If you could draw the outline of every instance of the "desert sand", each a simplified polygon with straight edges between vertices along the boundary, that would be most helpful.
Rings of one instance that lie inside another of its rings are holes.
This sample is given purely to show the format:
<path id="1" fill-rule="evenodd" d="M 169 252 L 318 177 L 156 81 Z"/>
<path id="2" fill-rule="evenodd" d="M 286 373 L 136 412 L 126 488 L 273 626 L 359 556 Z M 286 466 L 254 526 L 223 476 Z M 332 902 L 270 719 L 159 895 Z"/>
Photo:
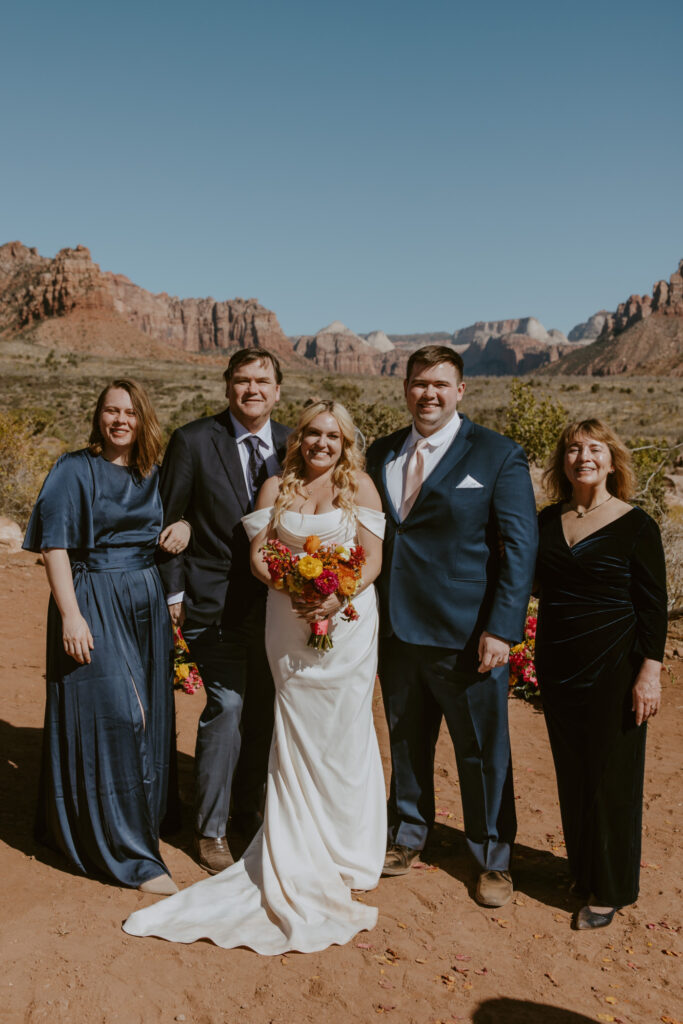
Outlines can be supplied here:
<path id="1" fill-rule="evenodd" d="M 571 896 L 549 749 L 541 710 L 514 698 L 509 702 L 519 821 L 514 900 L 501 910 L 488 910 L 473 903 L 474 872 L 465 853 L 457 776 L 448 737 L 439 740 L 436 775 L 438 822 L 425 855 L 405 877 L 384 880 L 363 899 L 379 908 L 378 927 L 347 944 L 316 954 L 264 958 L 248 950 L 225 951 L 205 942 L 185 946 L 127 936 L 120 928 L 128 914 L 156 898 L 71 874 L 61 858 L 33 842 L 32 825 L 40 753 L 44 679 L 44 624 L 48 593 L 44 572 L 31 554 L 1 556 L 0 631 L 5 669 L 0 690 L 2 754 L 0 852 L 3 887 L 0 1020 L 3 1024 L 148 1024 L 179 1021 L 194 1024 L 290 1024 L 302 1022 L 341 1024 L 387 1019 L 388 1024 L 451 1024 L 578 1024 L 582 1021 L 673 1024 L 681 1018 L 680 880 L 675 865 L 681 826 L 680 764 L 682 660 L 676 655 L 667 660 L 663 711 L 649 728 L 641 886 L 639 903 L 618 913 L 611 928 L 590 933 L 570 931 L 570 918 L 578 902 Z M 193 696 L 177 693 L 181 789 L 184 802 L 190 803 L 195 725 L 203 703 L 202 691 Z M 189 855 L 191 833 L 189 825 L 162 846 L 164 856 L 181 888 L 205 876 Z M 388 778 L 387 742 L 380 694 L 375 695 L 376 723 Z M 670 650 L 683 654 L 681 633 L 670 640 Z"/>

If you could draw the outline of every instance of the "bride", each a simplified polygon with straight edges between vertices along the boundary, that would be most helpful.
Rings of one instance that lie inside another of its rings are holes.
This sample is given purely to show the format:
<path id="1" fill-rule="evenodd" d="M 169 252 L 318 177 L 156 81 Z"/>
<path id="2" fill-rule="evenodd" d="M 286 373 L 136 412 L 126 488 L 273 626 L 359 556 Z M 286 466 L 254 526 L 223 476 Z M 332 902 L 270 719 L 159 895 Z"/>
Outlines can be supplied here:
<path id="1" fill-rule="evenodd" d="M 352 898 L 352 890 L 370 890 L 377 884 L 385 855 L 386 817 L 384 780 L 372 715 L 372 697 L 377 664 L 377 603 L 373 583 L 380 569 L 384 518 L 376 488 L 363 470 L 353 424 L 347 410 L 336 402 L 318 401 L 306 406 L 290 439 L 281 477 L 270 477 L 261 488 L 254 511 L 242 519 L 251 541 L 252 570 L 269 588 L 266 619 L 266 649 L 275 684 L 275 725 L 270 755 L 264 823 L 239 863 L 169 898 L 132 914 L 123 926 L 129 934 L 159 936 L 172 941 L 190 942 L 206 938 L 223 947 L 247 946 L 263 954 L 275 955 L 291 950 L 312 952 L 349 941 L 358 931 L 375 927 L 378 910 Z M 321 597 L 317 606 L 294 604 L 286 592 L 273 589 L 260 549 L 267 540 L 277 537 L 295 553 L 303 552 L 306 538 L 314 534 L 324 543 L 361 544 L 367 553 L 361 581 L 353 599 L 359 619 L 349 622 L 341 616 L 338 596 Z M 322 652 L 307 646 L 311 621 L 329 618 L 333 649 Z"/>

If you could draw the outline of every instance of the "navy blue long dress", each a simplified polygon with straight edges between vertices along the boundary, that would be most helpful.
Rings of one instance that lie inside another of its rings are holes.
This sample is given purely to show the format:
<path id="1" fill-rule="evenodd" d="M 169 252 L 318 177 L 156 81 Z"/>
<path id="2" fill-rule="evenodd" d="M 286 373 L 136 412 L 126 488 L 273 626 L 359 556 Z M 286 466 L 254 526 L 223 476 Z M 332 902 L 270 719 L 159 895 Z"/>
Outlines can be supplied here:
<path id="1" fill-rule="evenodd" d="M 47 636 L 47 692 L 37 827 L 38 840 L 64 853 L 79 873 L 105 875 L 130 888 L 168 871 L 159 853 L 159 825 L 166 806 L 173 711 L 172 664 L 173 650 L 172 629 L 154 555 L 163 520 L 156 468 L 144 480 L 128 469 L 84 450 L 62 455 L 48 475 L 31 516 L 23 546 L 32 551 L 55 547 L 68 550 L 78 604 L 95 641 L 90 664 L 80 665 L 63 650 L 61 617 L 53 597 L 49 602 Z"/>
<path id="2" fill-rule="evenodd" d="M 537 574 L 540 595 L 536 648 L 536 666 L 556 773 L 562 821 L 569 865 L 580 891 L 593 894 L 597 905 L 621 907 L 636 902 L 639 885 L 643 787 L 647 725 L 636 726 L 632 705 L 632 688 L 644 658 L 662 661 L 667 629 L 666 573 L 661 540 L 656 523 L 637 506 L 569 547 L 562 528 L 560 503 L 540 512 Z"/>

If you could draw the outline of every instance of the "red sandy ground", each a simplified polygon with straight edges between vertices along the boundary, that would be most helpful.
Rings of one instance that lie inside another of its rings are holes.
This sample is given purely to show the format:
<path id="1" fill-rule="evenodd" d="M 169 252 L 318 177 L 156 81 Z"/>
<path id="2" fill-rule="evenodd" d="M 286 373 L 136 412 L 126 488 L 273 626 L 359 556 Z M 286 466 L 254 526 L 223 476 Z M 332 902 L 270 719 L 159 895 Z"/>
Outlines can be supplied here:
<path id="1" fill-rule="evenodd" d="M 443 736 L 437 754 L 438 823 L 423 860 L 405 877 L 384 880 L 364 900 L 379 907 L 378 927 L 346 945 L 315 954 L 265 958 L 246 950 L 225 951 L 205 942 L 186 946 L 129 937 L 120 929 L 123 918 L 155 898 L 70 874 L 58 857 L 34 844 L 32 830 L 43 709 L 44 627 L 47 592 L 44 572 L 31 555 L 1 556 L 0 633 L 5 670 L 0 691 L 2 753 L 0 849 L 3 890 L 3 925 L 0 941 L 0 1023 L 98 1024 L 184 1021 L 188 1024 L 270 1024 L 366 1022 L 387 1018 L 387 1024 L 431 1024 L 454 1021 L 481 1024 L 568 1024 L 581 1021 L 674 1022 L 681 1016 L 679 901 L 681 886 L 675 872 L 675 853 L 680 825 L 680 795 L 677 789 L 681 710 L 675 682 L 683 678 L 681 659 L 673 658 L 664 689 L 664 709 L 649 731 L 641 896 L 637 904 L 619 913 L 610 929 L 578 934 L 568 927 L 576 902 L 570 894 L 552 768 L 542 713 L 515 698 L 510 704 L 519 824 L 514 901 L 500 911 L 479 908 L 471 899 L 474 876 L 463 847 L 461 809 L 452 749 Z M 189 800 L 195 724 L 203 702 L 203 694 L 177 696 L 182 797 Z M 204 876 L 189 854 L 190 834 L 188 827 L 162 850 L 178 884 L 183 887 Z M 386 733 L 380 699 L 376 697 L 376 723 L 387 768 Z"/>

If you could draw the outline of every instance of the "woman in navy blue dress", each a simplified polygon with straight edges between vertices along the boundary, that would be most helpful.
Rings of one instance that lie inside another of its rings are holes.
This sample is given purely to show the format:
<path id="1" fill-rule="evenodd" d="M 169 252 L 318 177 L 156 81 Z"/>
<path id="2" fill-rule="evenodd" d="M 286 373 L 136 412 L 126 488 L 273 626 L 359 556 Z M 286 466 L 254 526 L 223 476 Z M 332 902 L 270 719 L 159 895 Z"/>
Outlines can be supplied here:
<path id="1" fill-rule="evenodd" d="M 667 625 L 666 572 L 658 526 L 645 512 L 623 500 L 631 495 L 633 481 L 628 450 L 608 427 L 595 418 L 570 424 L 561 436 L 545 479 L 550 495 L 562 500 L 540 512 L 537 573 L 540 597 L 536 649 L 536 664 L 555 767 L 567 854 L 577 893 L 586 899 L 573 924 L 578 929 L 608 926 L 618 908 L 636 902 L 639 884 L 643 786 L 647 721 L 656 715 L 660 704 L 660 677 Z"/>
<path id="2" fill-rule="evenodd" d="M 43 553 L 52 595 L 49 603 L 47 637 L 47 691 L 37 828 L 38 840 L 65 854 L 77 872 L 105 876 L 121 885 L 164 894 L 177 891 L 159 851 L 159 826 L 166 807 L 170 755 L 173 743 L 172 628 L 154 556 L 158 543 L 175 552 L 185 545 L 173 527 L 162 532 L 162 507 L 157 484 L 161 434 L 155 412 L 144 390 L 132 380 L 116 380 L 99 394 L 88 448 L 61 456 L 47 477 L 29 522 L 23 548 Z"/>

